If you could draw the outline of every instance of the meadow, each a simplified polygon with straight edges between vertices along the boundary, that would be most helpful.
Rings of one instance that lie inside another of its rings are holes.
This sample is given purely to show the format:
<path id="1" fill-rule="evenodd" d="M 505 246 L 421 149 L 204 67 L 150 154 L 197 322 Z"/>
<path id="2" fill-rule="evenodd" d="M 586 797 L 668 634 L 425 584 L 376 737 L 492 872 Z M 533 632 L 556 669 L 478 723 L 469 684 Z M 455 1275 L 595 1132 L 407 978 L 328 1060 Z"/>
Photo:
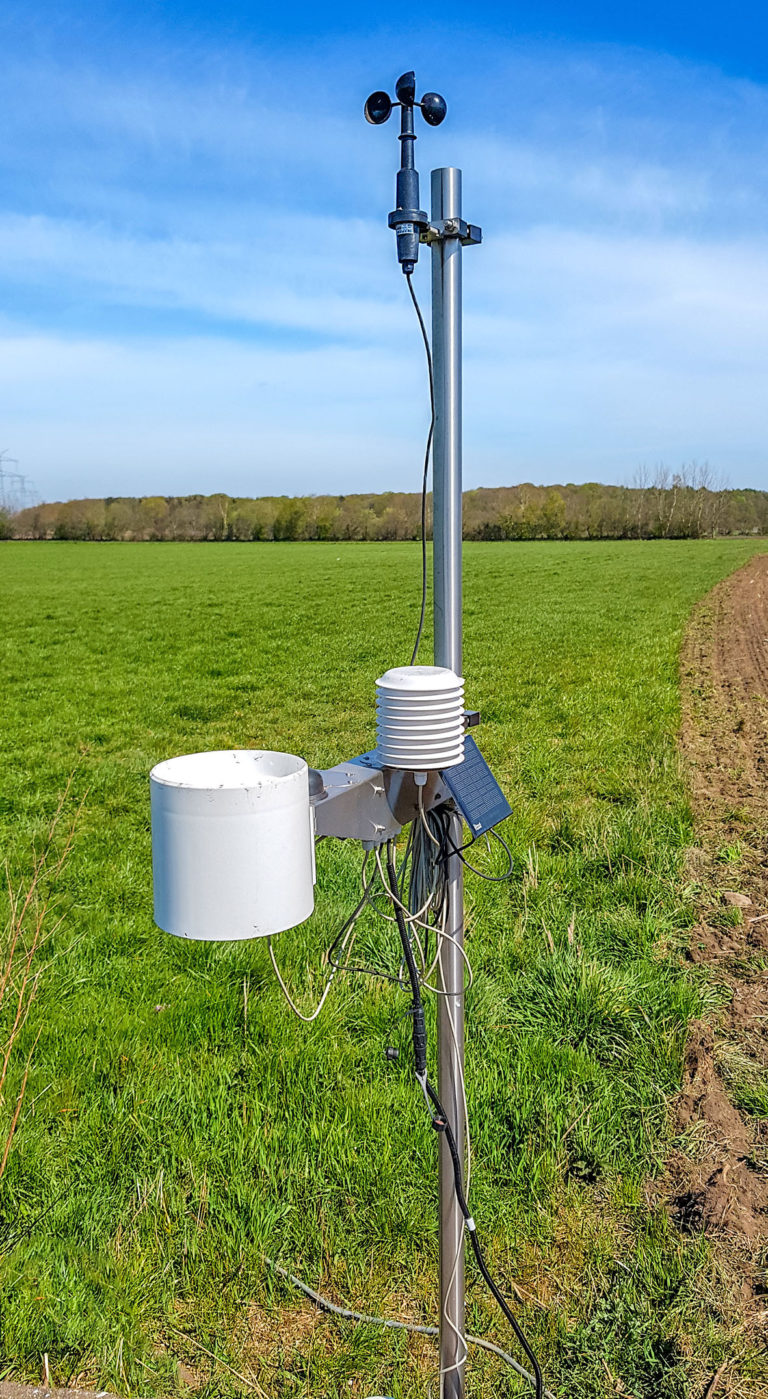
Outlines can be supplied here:
<path id="1" fill-rule="evenodd" d="M 54 929 L 44 949 L 38 991 L 13 1063 L 8 1103 L 38 1034 L 22 1115 L 0 1188 L 0 1377 L 40 1381 L 44 1355 L 54 1382 L 90 1382 L 125 1395 L 171 1395 L 193 1382 L 201 1395 L 342 1396 L 437 1394 L 433 1343 L 321 1318 L 265 1265 L 266 1254 L 349 1307 L 428 1323 L 436 1320 L 436 1143 L 410 1072 L 407 1000 L 396 988 L 356 976 L 337 980 L 322 1018 L 308 1028 L 289 1015 L 261 943 L 197 946 L 166 937 L 153 926 L 147 772 L 160 758 L 207 748 L 256 745 L 299 753 L 321 767 L 373 746 L 375 677 L 408 659 L 418 610 L 418 546 L 411 544 L 4 543 L 0 546 L 2 717 L 0 832 L 11 889 L 22 889 L 69 777 L 65 819 L 77 817 L 71 851 L 51 889 Z M 679 1085 L 687 1023 L 708 1007 L 712 988 L 680 959 L 697 892 L 685 879 L 685 851 L 696 841 L 677 747 L 680 639 L 694 601 L 762 546 L 746 540 L 467 545 L 465 553 L 467 703 L 483 711 L 479 740 L 514 810 L 503 831 L 516 859 L 510 884 L 486 884 L 468 874 L 468 952 L 476 979 L 467 999 L 467 1078 L 474 1157 L 472 1207 L 500 1280 L 517 1302 L 555 1395 L 676 1399 L 696 1393 L 736 1343 L 728 1287 L 718 1285 L 706 1241 L 679 1235 L 650 1189 L 669 1144 L 668 1100 Z M 359 854 L 352 845 L 320 845 L 316 918 L 277 942 L 285 973 L 307 1005 L 323 983 L 323 951 L 358 896 Z M 467 1392 L 484 1398 L 528 1392 L 496 1357 L 472 1351 Z M 512 1349 L 512 1341 L 468 1263 L 470 1329 Z M 745 1386 L 765 1381 L 764 1358 L 746 1351 L 739 1364 Z"/>

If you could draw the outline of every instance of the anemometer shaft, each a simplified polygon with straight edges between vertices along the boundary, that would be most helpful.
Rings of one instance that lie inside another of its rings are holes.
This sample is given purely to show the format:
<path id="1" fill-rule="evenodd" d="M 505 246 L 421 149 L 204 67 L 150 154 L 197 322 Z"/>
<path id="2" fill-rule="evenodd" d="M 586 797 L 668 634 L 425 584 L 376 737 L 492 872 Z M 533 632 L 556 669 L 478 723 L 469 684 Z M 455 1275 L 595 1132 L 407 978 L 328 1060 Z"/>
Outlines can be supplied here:
<path id="1" fill-rule="evenodd" d="M 418 259 L 420 239 L 428 224 L 427 215 L 420 209 L 419 174 L 415 167 L 414 148 L 416 137 L 414 129 L 414 109 L 412 104 L 403 103 L 401 107 L 401 129 L 399 138 L 401 149 L 401 163 L 396 180 L 396 208 L 389 216 L 389 226 L 396 231 L 398 260 L 404 273 L 412 273 Z"/>
<path id="2" fill-rule="evenodd" d="M 432 338 L 435 390 L 435 428 L 433 453 L 434 515 L 434 633 L 435 663 L 462 675 L 462 470 L 461 297 L 462 237 L 442 235 L 432 242 Z M 440 963 L 443 994 L 438 999 L 438 1091 L 461 1158 L 464 1150 L 464 1115 L 462 1087 L 464 1066 L 464 962 L 462 957 L 464 916 L 463 868 L 461 858 L 454 854 L 447 863 L 448 937 L 443 940 Z M 464 1252 L 464 1220 L 455 1192 L 453 1167 L 445 1136 L 440 1134 L 440 1358 L 442 1399 L 464 1399 L 463 1337 L 465 1318 Z M 446 167 L 431 172 L 432 224 L 445 229 L 445 220 L 461 220 L 461 170 Z M 462 845 L 462 821 L 458 813 L 452 817 L 449 838 L 456 850 Z"/>

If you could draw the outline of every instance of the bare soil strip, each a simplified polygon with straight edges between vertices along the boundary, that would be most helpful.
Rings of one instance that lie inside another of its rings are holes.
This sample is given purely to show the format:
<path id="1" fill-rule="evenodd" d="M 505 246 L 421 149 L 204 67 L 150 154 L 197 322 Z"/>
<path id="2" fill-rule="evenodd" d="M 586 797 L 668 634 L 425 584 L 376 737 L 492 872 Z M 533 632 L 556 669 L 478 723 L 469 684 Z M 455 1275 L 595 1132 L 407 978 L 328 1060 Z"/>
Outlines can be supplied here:
<path id="1" fill-rule="evenodd" d="M 687 1053 L 683 1087 L 675 1105 L 675 1123 L 681 1145 L 669 1161 L 668 1195 L 673 1212 L 684 1230 L 705 1230 L 738 1253 L 745 1301 L 751 1298 L 753 1307 L 765 1306 L 764 1246 L 768 1243 L 768 1118 L 738 1110 L 734 1100 L 744 1099 L 744 1083 L 763 1084 L 768 1065 L 768 555 L 761 555 L 715 588 L 693 613 L 682 655 L 683 709 L 682 748 L 689 770 L 700 847 L 691 852 L 690 876 L 701 889 L 701 923 L 693 929 L 688 956 L 694 963 L 707 965 L 723 1000 L 722 1009 L 711 1022 L 693 1025 Z"/>
<path id="2" fill-rule="evenodd" d="M 699 605 L 692 618 L 682 656 L 683 704 L 682 746 L 691 769 L 694 808 L 703 834 L 719 841 L 740 840 L 745 844 L 746 868 L 739 873 L 747 876 L 753 901 L 768 903 L 768 555 L 762 554 L 716 587 Z"/>

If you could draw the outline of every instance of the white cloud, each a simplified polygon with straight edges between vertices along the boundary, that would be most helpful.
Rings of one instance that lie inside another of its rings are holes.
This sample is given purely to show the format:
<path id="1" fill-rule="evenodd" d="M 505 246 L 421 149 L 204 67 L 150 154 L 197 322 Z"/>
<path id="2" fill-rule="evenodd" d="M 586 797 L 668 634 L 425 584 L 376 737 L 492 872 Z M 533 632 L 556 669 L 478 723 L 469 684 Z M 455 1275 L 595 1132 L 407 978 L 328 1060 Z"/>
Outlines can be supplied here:
<path id="1" fill-rule="evenodd" d="M 313 116 L 285 96 L 290 65 L 283 55 L 272 67 L 231 55 L 206 56 L 209 76 L 154 66 L 109 75 L 66 65 L 10 65 L 6 94 L 10 212 L 0 218 L 0 268 L 8 310 L 0 354 L 5 394 L 2 438 L 45 494 L 202 489 L 323 491 L 417 486 L 425 403 L 423 356 L 386 223 L 396 158 L 394 130 L 373 131 L 341 106 L 332 76 L 319 79 L 320 59 L 294 58 L 293 79 L 318 85 Z M 736 478 L 761 484 L 768 416 L 762 382 L 768 349 L 767 107 L 765 92 L 678 64 L 609 51 L 480 54 L 470 43 L 445 80 L 456 87 L 455 124 L 425 135 L 417 150 L 423 171 L 447 157 L 465 165 L 466 215 L 485 224 L 486 245 L 466 253 L 467 479 L 471 485 L 531 477 L 623 479 L 639 462 L 709 457 Z M 487 99 L 481 111 L 467 96 L 482 67 Z M 341 46 L 322 61 L 351 83 Z M 421 268 L 418 284 L 426 298 L 429 270 Z"/>
<path id="2" fill-rule="evenodd" d="M 413 447 L 426 418 L 423 397 L 410 393 L 405 368 L 396 358 L 335 347 L 298 352 L 247 346 L 235 341 L 190 338 L 123 344 L 13 334 L 9 329 L 0 343 L 0 373 L 11 407 L 3 423 L 9 440 L 22 440 L 43 469 L 34 473 L 36 485 L 45 496 L 189 491 L 221 488 L 243 493 L 288 493 L 294 488 L 317 493 L 387 486 L 392 460 L 408 487 L 418 451 Z M 392 419 L 391 403 L 405 401 L 401 428 Z"/>
<path id="3" fill-rule="evenodd" d="M 185 311 L 252 324 L 318 331 L 330 338 L 351 334 L 377 333 L 381 317 L 395 330 L 398 286 L 391 266 L 376 268 L 374 227 L 359 221 L 296 216 L 286 232 L 275 215 L 261 219 L 260 243 L 218 240 L 214 231 L 206 242 L 182 236 L 165 238 L 134 237 L 80 221 L 54 219 L 37 216 L 0 218 L 0 262 L 17 285 L 84 288 L 90 300 L 103 298 L 115 305 Z M 340 249 L 350 243 L 354 257 L 340 257 Z M 371 276 L 371 264 L 379 276 Z"/>

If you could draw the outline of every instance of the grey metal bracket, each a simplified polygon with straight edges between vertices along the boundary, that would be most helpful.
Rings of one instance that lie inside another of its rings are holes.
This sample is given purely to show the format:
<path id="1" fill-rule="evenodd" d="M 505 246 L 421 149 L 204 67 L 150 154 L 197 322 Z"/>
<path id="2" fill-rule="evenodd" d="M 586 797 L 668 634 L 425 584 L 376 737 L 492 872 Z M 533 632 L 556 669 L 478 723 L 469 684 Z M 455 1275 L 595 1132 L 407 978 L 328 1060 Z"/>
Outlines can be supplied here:
<path id="1" fill-rule="evenodd" d="M 473 225 L 460 218 L 450 218 L 429 224 L 421 233 L 420 241 L 431 245 L 447 238 L 458 237 L 463 246 L 479 245 L 482 241 L 482 231 L 479 226 Z"/>
<path id="2" fill-rule="evenodd" d="M 313 780 L 310 790 L 317 785 L 317 776 L 322 780 L 322 789 L 310 797 L 314 815 L 316 836 L 323 837 L 348 838 L 379 843 L 395 837 L 403 827 L 396 819 L 389 806 L 382 770 L 361 765 L 360 760 L 352 760 L 312 774 Z"/>
<path id="3" fill-rule="evenodd" d="M 380 844 L 398 835 L 404 825 L 418 816 L 418 792 L 413 773 L 379 767 L 375 750 L 327 769 L 310 771 L 310 799 L 314 815 L 316 837 L 355 839 L 374 844 Z M 422 789 L 422 806 L 426 811 L 450 798 L 450 793 L 440 774 L 434 772 L 427 774 L 427 783 Z"/>

